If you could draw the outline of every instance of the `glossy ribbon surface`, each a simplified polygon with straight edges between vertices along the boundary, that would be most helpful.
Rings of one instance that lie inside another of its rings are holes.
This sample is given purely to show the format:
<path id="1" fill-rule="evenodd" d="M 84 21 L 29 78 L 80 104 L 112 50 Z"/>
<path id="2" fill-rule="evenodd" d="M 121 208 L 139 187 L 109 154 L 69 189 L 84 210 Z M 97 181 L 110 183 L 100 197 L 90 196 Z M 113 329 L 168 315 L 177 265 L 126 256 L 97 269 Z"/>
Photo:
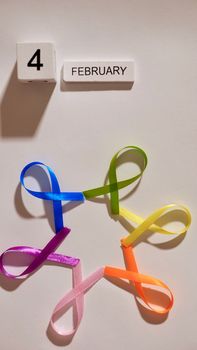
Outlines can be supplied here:
<path id="1" fill-rule="evenodd" d="M 173 304 L 173 296 L 168 286 L 158 279 L 139 273 L 133 251 L 132 244 L 141 237 L 147 230 L 164 234 L 185 234 L 190 225 L 191 221 L 191 215 L 187 208 L 173 204 L 167 205 L 155 211 L 146 219 L 143 218 L 125 209 L 120 207 L 119 190 L 128 186 L 141 178 L 147 165 L 147 157 L 145 152 L 137 146 L 127 146 L 115 154 L 110 163 L 108 175 L 109 183 L 103 186 L 81 192 L 61 192 L 57 177 L 51 168 L 40 162 L 34 162 L 30 163 L 22 170 L 20 179 L 23 187 L 32 195 L 37 198 L 45 200 L 49 200 L 53 202 L 53 210 L 56 234 L 42 250 L 24 246 L 13 247 L 4 252 L 0 258 L 0 271 L 9 278 L 18 278 L 26 276 L 36 270 L 47 260 L 64 265 L 72 268 L 73 282 L 73 287 L 60 301 L 54 309 L 51 319 L 50 324 L 54 332 L 65 337 L 74 335 L 79 325 L 82 318 L 84 306 L 84 294 L 88 290 L 98 281 L 104 276 L 128 280 L 128 282 L 134 286 L 138 295 L 148 308 L 157 313 L 165 314 L 170 310 Z M 62 201 L 84 201 L 84 199 L 89 199 L 106 194 L 110 194 L 110 204 L 112 214 L 121 216 L 139 225 L 125 237 L 121 239 L 121 243 L 125 262 L 125 269 L 108 266 L 101 268 L 83 280 L 82 277 L 81 264 L 79 259 L 66 256 L 54 252 L 71 230 L 63 226 L 63 220 Z M 117 181 L 117 169 L 120 156 L 125 152 L 131 152 L 136 151 L 143 160 L 143 164 L 137 174 L 127 180 Z M 51 191 L 47 192 L 30 190 L 25 184 L 25 177 L 29 169 L 35 166 L 42 167 L 48 173 L 51 185 Z M 4 263 L 4 257 L 8 254 L 18 252 L 34 257 L 33 261 L 30 264 L 21 274 L 13 275 L 6 270 Z M 172 232 L 156 224 L 157 220 L 170 211 L 178 209 L 185 214 L 187 221 L 184 228 L 178 232 Z M 146 294 L 144 285 L 148 285 L 161 288 L 167 293 L 169 299 L 167 305 L 162 308 L 154 307 Z M 62 330 L 56 325 L 56 321 L 71 307 L 75 307 L 77 316 L 74 323 L 73 328 L 69 331 Z"/>
<path id="2" fill-rule="evenodd" d="M 167 285 L 158 279 L 151 276 L 140 274 L 138 270 L 132 247 L 126 247 L 122 246 L 126 270 L 117 267 L 107 266 L 99 269 L 83 280 L 82 277 L 81 262 L 73 269 L 73 287 L 57 304 L 52 314 L 50 325 L 55 333 L 63 337 L 69 337 L 74 335 L 79 326 L 83 315 L 84 305 L 84 296 L 87 291 L 98 282 L 101 278 L 106 277 L 128 280 L 135 288 L 137 295 L 151 311 L 160 314 L 165 314 L 169 312 L 173 305 L 173 295 Z M 161 293 L 160 289 L 164 290 L 164 293 L 167 294 L 167 301 L 166 305 L 160 305 L 156 306 L 149 301 L 149 297 L 146 293 L 146 285 L 151 286 L 158 287 L 159 289 L 158 293 Z M 56 321 L 70 309 L 70 307 L 76 308 L 75 321 L 71 330 L 65 330 L 56 325 Z"/>
<path id="3" fill-rule="evenodd" d="M 81 262 L 75 267 L 73 269 L 73 288 L 59 301 L 54 310 L 50 321 L 50 325 L 55 333 L 61 336 L 66 337 L 72 337 L 75 333 L 78 328 L 82 318 L 84 309 L 84 297 L 85 293 L 99 281 L 104 275 L 104 268 L 99 269 L 90 275 L 90 276 L 83 280 L 82 275 Z M 70 330 L 65 330 L 56 325 L 56 321 L 64 314 L 71 308 L 69 307 L 74 307 L 76 311 L 74 317 L 73 328 Z"/>
<path id="4" fill-rule="evenodd" d="M 116 267 L 106 266 L 104 270 L 104 276 L 127 280 L 134 285 L 135 288 L 138 295 L 148 308 L 153 311 L 160 314 L 164 314 L 169 312 L 173 305 L 173 295 L 169 288 L 166 284 L 159 280 L 155 278 L 148 275 L 144 275 L 139 273 L 133 251 L 132 247 L 126 247 L 122 246 L 123 251 L 126 270 L 121 269 Z M 164 289 L 165 293 L 167 292 L 168 296 L 168 302 L 166 306 L 160 307 L 153 306 L 145 292 L 144 285 L 155 286 Z"/>
<path id="5" fill-rule="evenodd" d="M 143 173 L 146 168 L 148 162 L 146 153 L 140 148 L 136 146 L 128 146 L 123 148 L 114 155 L 110 163 L 108 175 L 109 180 L 109 184 L 94 189 L 83 191 L 83 193 L 86 199 L 94 198 L 95 197 L 106 194 L 110 193 L 110 200 L 111 210 L 112 214 L 117 215 L 119 214 L 119 190 L 124 188 L 128 186 L 136 181 L 142 177 Z M 128 179 L 120 181 L 117 181 L 117 176 L 116 171 L 118 162 L 118 158 L 125 152 L 133 153 L 133 151 L 135 151 L 140 155 L 138 156 L 143 158 L 143 163 L 142 168 L 139 173 Z"/>
<path id="6" fill-rule="evenodd" d="M 105 267 L 103 272 L 104 276 L 128 280 L 135 288 L 138 295 L 148 308 L 154 312 L 161 314 L 164 314 L 169 312 L 173 305 L 173 295 L 168 286 L 160 280 L 151 276 L 145 275 L 139 273 L 133 251 L 132 244 L 137 240 L 148 230 L 159 233 L 172 235 L 177 234 L 185 234 L 191 223 L 191 216 L 189 211 L 186 207 L 174 204 L 167 205 L 154 211 L 147 219 L 145 219 L 119 206 L 119 200 L 118 191 L 119 189 L 127 186 L 141 177 L 146 166 L 147 160 L 144 152 L 143 154 L 144 158 L 144 168 L 139 174 L 124 182 L 117 182 L 116 171 L 117 159 L 119 155 L 123 150 L 128 150 L 125 148 L 114 156 L 110 164 L 109 173 L 109 180 L 110 184 L 108 185 L 91 190 L 82 192 L 87 199 L 104 194 L 110 193 L 111 199 L 111 207 L 113 213 L 119 213 L 119 215 L 139 225 L 125 238 L 121 239 L 122 248 L 124 256 L 126 271 L 120 268 L 108 266 Z M 171 211 L 178 210 L 185 214 L 187 221 L 184 228 L 178 232 L 173 232 L 155 224 L 155 222 L 165 214 Z M 149 297 L 145 292 L 144 285 L 154 286 L 163 289 L 168 297 L 168 303 L 163 308 L 155 306 L 150 302 Z M 79 294 L 75 289 L 75 288 L 67 294 L 58 305 L 54 312 L 64 308 L 67 310 L 68 303 L 72 300 L 73 303 L 76 298 L 76 295 L 82 297 L 86 289 L 82 282 Z M 91 281 L 94 274 L 87 279 Z"/>
<path id="7" fill-rule="evenodd" d="M 79 192 L 62 192 L 60 191 L 60 187 L 56 176 L 52 169 L 48 166 L 40 162 L 35 161 L 37 162 L 32 162 L 25 166 L 22 171 L 20 177 L 20 181 L 22 185 L 28 192 L 30 194 L 37 198 L 45 200 L 48 200 L 52 201 L 53 205 L 54 218 L 55 228 L 56 233 L 58 233 L 63 227 L 63 220 L 62 205 L 61 201 L 84 201 L 84 198 L 83 193 Z M 34 167 L 37 166 L 41 166 L 45 168 L 48 172 L 51 182 L 51 192 L 35 191 L 32 190 L 26 187 L 24 179 L 27 172 L 30 168 Z"/>
<path id="8" fill-rule="evenodd" d="M 185 206 L 173 204 L 170 204 L 156 210 L 149 216 L 145 219 L 139 216 L 124 208 L 120 208 L 120 216 L 133 222 L 139 224 L 133 231 L 131 231 L 127 237 L 121 239 L 121 244 L 127 247 L 131 245 L 142 236 L 145 232 L 149 230 L 153 232 L 157 232 L 161 234 L 170 235 L 180 235 L 186 233 L 191 223 L 191 215 L 189 211 Z M 186 223 L 183 228 L 177 232 L 168 230 L 154 223 L 159 219 L 165 214 L 170 213 L 168 212 L 178 210 L 185 214 L 186 219 Z"/>
<path id="9" fill-rule="evenodd" d="M 140 179 L 147 165 L 147 156 L 145 152 L 140 148 L 135 146 L 128 146 L 123 148 L 114 155 L 110 163 L 108 176 L 109 178 L 109 184 L 99 187 L 92 189 L 86 190 L 82 192 L 61 192 L 59 184 L 56 176 L 52 169 L 48 166 L 43 163 L 39 162 L 32 162 L 25 166 L 21 173 L 20 180 L 22 185 L 28 192 L 30 194 L 37 198 L 45 200 L 51 200 L 53 203 L 54 215 L 56 231 L 57 233 L 63 226 L 63 219 L 61 201 L 84 201 L 84 199 L 91 199 L 101 195 L 110 194 L 110 201 L 112 214 L 119 214 L 119 190 L 124 188 L 130 185 L 139 179 Z M 125 152 L 133 153 L 133 151 L 137 152 L 143 160 L 142 170 L 140 169 L 139 173 L 128 179 L 120 181 L 117 181 L 117 176 L 116 171 L 119 157 Z M 40 166 L 47 170 L 50 177 L 51 183 L 51 192 L 34 191 L 25 186 L 24 178 L 28 170 L 35 166 Z"/>
<path id="10" fill-rule="evenodd" d="M 32 273 L 36 270 L 41 266 L 42 266 L 45 261 L 49 261 L 65 265 L 71 267 L 75 266 L 79 263 L 80 259 L 58 254 L 54 253 L 54 252 L 67 236 L 71 230 L 67 228 L 63 228 L 60 232 L 51 239 L 43 249 L 39 249 L 26 246 L 20 246 L 12 247 L 5 251 L 0 257 L 0 272 L 6 276 L 10 278 L 17 278 L 24 277 Z M 25 255 L 30 256 L 34 258 L 27 268 L 21 273 L 17 275 L 14 275 L 8 272 L 5 267 L 4 261 L 7 254 L 15 254 L 17 253 L 21 253 Z"/>

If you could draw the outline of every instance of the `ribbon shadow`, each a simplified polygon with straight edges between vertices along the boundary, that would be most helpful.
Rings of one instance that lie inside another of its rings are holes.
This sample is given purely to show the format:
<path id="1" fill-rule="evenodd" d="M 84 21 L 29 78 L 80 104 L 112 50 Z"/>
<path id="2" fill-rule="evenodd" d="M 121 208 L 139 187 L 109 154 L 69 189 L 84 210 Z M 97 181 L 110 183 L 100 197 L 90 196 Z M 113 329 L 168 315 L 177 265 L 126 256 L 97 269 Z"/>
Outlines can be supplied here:
<path id="1" fill-rule="evenodd" d="M 114 285 L 119 288 L 124 290 L 135 297 L 135 301 L 141 316 L 147 323 L 156 324 L 160 324 L 166 321 L 167 318 L 169 313 L 161 314 L 152 311 L 143 305 L 138 298 L 137 294 L 135 290 L 135 287 L 128 282 L 124 281 L 123 280 L 110 277 L 105 277 L 106 280 Z M 160 291 L 157 291 L 149 288 L 143 287 L 144 292 L 148 299 L 150 303 L 152 303 L 162 307 L 165 307 L 168 303 L 168 298 L 165 294 Z"/>
<path id="2" fill-rule="evenodd" d="M 137 246 L 142 240 L 148 244 L 156 247 L 160 249 L 172 249 L 179 245 L 185 238 L 186 234 L 181 234 L 176 236 L 172 235 L 172 238 L 166 242 L 158 243 L 154 243 L 149 240 L 150 237 L 156 233 L 148 230 L 138 239 L 132 244 L 133 247 Z M 100 197 L 89 199 L 87 200 L 97 203 L 105 204 L 109 215 L 113 220 L 119 222 L 128 232 L 132 232 L 136 227 L 130 223 L 127 219 L 118 215 L 113 215 L 111 212 L 111 204 L 109 195 L 103 195 L 100 199 Z M 186 225 L 187 221 L 187 216 L 183 211 L 178 209 L 173 210 L 168 212 L 163 215 L 154 223 L 160 226 L 164 226 L 177 221 L 185 225 Z M 137 165 L 143 171 L 143 163 L 144 159 L 138 154 L 140 153 L 133 149 L 132 153 L 129 151 L 122 153 L 117 160 L 117 168 L 124 164 L 129 163 L 129 164 L 133 163 Z M 131 186 L 131 190 L 126 194 L 120 198 L 120 201 L 128 198 L 134 194 L 140 184 L 142 177 L 136 183 Z M 104 185 L 108 184 L 108 173 L 107 173 L 104 181 Z"/>

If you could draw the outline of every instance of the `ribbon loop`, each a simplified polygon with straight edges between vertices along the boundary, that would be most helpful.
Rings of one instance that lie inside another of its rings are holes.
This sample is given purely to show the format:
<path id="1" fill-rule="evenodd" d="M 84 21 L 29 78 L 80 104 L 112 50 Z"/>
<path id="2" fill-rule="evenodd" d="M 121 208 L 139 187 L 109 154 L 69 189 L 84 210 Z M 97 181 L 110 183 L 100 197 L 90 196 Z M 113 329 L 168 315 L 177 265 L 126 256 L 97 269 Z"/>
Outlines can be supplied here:
<path id="1" fill-rule="evenodd" d="M 54 252 L 63 241 L 71 230 L 67 228 L 63 228 L 59 233 L 52 238 L 42 250 L 35 248 L 24 246 L 18 246 L 10 248 L 0 255 L 0 272 L 6 276 L 10 278 L 14 278 L 14 279 L 27 276 L 36 270 L 46 261 L 51 261 L 68 266 L 72 267 L 77 265 L 81 261 L 77 258 L 70 257 L 59 254 L 55 254 Z M 18 252 L 29 256 L 33 256 L 34 258 L 27 268 L 21 273 L 17 275 L 13 275 L 6 270 L 4 263 L 4 259 L 7 253 L 16 253 Z"/>
<path id="2" fill-rule="evenodd" d="M 62 229 L 63 225 L 63 219 L 62 206 L 61 201 L 84 201 L 85 198 L 89 199 L 106 194 L 110 193 L 111 204 L 111 208 L 112 214 L 116 215 L 119 214 L 119 190 L 124 188 L 128 186 L 136 181 L 142 177 L 143 173 L 146 168 L 147 164 L 147 156 L 145 152 L 140 148 L 136 146 L 126 146 L 117 152 L 113 157 L 110 163 L 109 170 L 109 184 L 96 188 L 87 190 L 82 192 L 61 192 L 59 184 L 56 176 L 52 169 L 48 166 L 41 162 L 37 162 L 37 161 L 27 164 L 21 172 L 20 181 L 22 185 L 27 191 L 28 193 L 37 198 L 45 200 L 49 200 L 53 202 L 53 206 L 55 226 L 56 233 Z M 131 152 L 135 151 L 139 153 L 143 160 L 143 164 L 138 174 L 128 179 L 120 181 L 117 181 L 117 177 L 116 173 L 118 158 L 125 152 Z M 40 166 L 47 170 L 50 178 L 52 192 L 40 191 L 34 191 L 28 188 L 25 184 L 24 178 L 27 171 L 34 166 Z"/>
<path id="3" fill-rule="evenodd" d="M 26 165 L 23 169 L 20 176 L 20 181 L 22 185 L 26 190 L 28 193 L 37 198 L 45 200 L 49 200 L 53 202 L 54 221 L 55 225 L 55 229 L 56 233 L 60 231 L 63 227 L 63 217 L 62 206 L 61 201 L 84 201 L 84 197 L 82 192 L 62 192 L 60 191 L 60 187 L 56 176 L 52 169 L 48 166 L 41 162 L 32 162 Z M 41 166 L 47 170 L 51 181 L 51 187 L 52 191 L 51 192 L 47 192 L 39 191 L 41 192 L 31 190 L 25 186 L 24 178 L 27 171 L 34 166 Z"/>
<path id="4" fill-rule="evenodd" d="M 162 234 L 173 235 L 178 234 L 176 235 L 184 234 L 186 233 L 191 223 L 191 215 L 189 211 L 185 206 L 174 204 L 170 204 L 156 210 L 149 216 L 145 219 L 131 212 L 124 208 L 120 208 L 120 215 L 125 218 L 130 220 L 140 225 L 127 235 L 127 237 L 121 239 L 122 246 L 123 245 L 127 247 L 135 242 L 140 236 L 144 234 L 145 231 L 150 230 L 153 232 L 157 232 Z M 185 214 L 187 221 L 183 229 L 182 229 L 178 232 L 174 232 L 163 228 L 160 226 L 155 224 L 156 221 L 165 214 L 176 209 L 177 209 Z"/>
<path id="5" fill-rule="evenodd" d="M 112 214 L 116 215 L 119 214 L 119 190 L 124 188 L 135 182 L 137 180 L 141 178 L 145 169 L 146 169 L 147 163 L 147 156 L 145 152 L 140 148 L 136 146 L 127 146 L 118 151 L 113 157 L 110 163 L 109 172 L 109 184 L 96 188 L 84 191 L 83 192 L 84 195 L 86 199 L 88 199 L 109 193 L 110 195 L 111 203 L 111 208 Z M 119 157 L 124 151 L 128 151 L 130 152 L 137 151 L 139 154 L 143 159 L 143 164 L 142 168 L 138 174 L 128 179 L 120 181 L 117 181 L 117 177 L 116 173 L 117 163 Z"/>
<path id="6" fill-rule="evenodd" d="M 144 219 L 137 215 L 132 213 L 126 209 L 120 207 L 119 190 L 125 188 L 141 178 L 147 165 L 147 158 L 146 154 L 141 148 L 134 146 L 128 146 L 123 148 L 114 155 L 110 163 L 108 175 L 109 183 L 103 186 L 91 189 L 81 192 L 61 192 L 57 177 L 51 168 L 43 163 L 39 162 L 33 162 L 26 165 L 21 173 L 20 179 L 22 186 L 26 189 L 28 193 L 37 198 L 52 201 L 56 235 L 53 237 L 43 249 L 38 249 L 25 246 L 12 247 L 4 252 L 0 257 L 0 273 L 10 278 L 17 278 L 24 277 L 35 271 L 46 261 L 52 261 L 72 267 L 73 288 L 59 301 L 54 310 L 51 317 L 50 324 L 54 332 L 65 337 L 73 336 L 78 328 L 83 315 L 85 292 L 91 288 L 95 283 L 105 276 L 128 280 L 130 284 L 134 285 L 138 295 L 148 308 L 153 311 L 160 314 L 166 314 L 173 307 L 173 296 L 167 285 L 158 279 L 150 276 L 139 273 L 138 269 L 131 245 L 147 230 L 164 234 L 185 234 L 191 223 L 191 215 L 188 209 L 183 206 L 179 206 L 172 204 L 162 207 L 151 214 L 148 218 Z M 112 214 L 121 216 L 139 225 L 126 237 L 121 240 L 123 253 L 125 262 L 125 270 L 120 268 L 108 266 L 101 268 L 83 280 L 80 260 L 76 258 L 65 256 L 54 252 L 70 232 L 69 228 L 64 227 L 63 220 L 62 201 L 81 201 L 109 193 Z M 138 173 L 134 177 L 119 181 L 117 179 L 117 170 L 119 157 L 125 152 L 132 152 L 135 151 L 143 158 L 143 163 Z M 43 167 L 49 177 L 51 186 L 51 191 L 34 191 L 28 188 L 25 184 L 25 176 L 28 170 L 34 166 Z M 170 231 L 156 224 L 157 220 L 169 211 L 177 208 L 186 214 L 187 221 L 184 228 L 178 233 Z M 6 254 L 17 252 L 25 254 L 34 258 L 27 268 L 22 273 L 15 275 L 9 273 L 5 267 L 4 260 Z M 146 294 L 144 284 L 164 289 L 168 296 L 168 304 L 162 309 L 153 306 Z M 72 330 L 66 331 L 62 330 L 57 327 L 56 321 L 72 306 L 76 308 L 76 316 Z"/>
<path id="7" fill-rule="evenodd" d="M 173 305 L 173 297 L 172 293 L 166 284 L 159 280 L 150 276 L 144 275 L 139 273 L 134 255 L 131 247 L 126 247 L 122 246 L 125 262 L 126 271 L 122 269 L 116 267 L 106 266 L 104 270 L 104 276 L 109 277 L 114 277 L 120 279 L 126 279 L 135 286 L 138 295 L 141 299 L 147 306 L 151 310 L 159 314 L 165 314 L 169 312 Z M 145 293 L 144 290 L 143 284 L 154 285 L 152 286 L 160 287 L 167 291 L 169 299 L 168 305 L 160 309 L 153 307 Z"/>
<path id="8" fill-rule="evenodd" d="M 77 330 L 80 324 L 83 315 L 84 303 L 84 293 L 88 290 L 103 277 L 104 271 L 103 267 L 93 273 L 88 277 L 86 279 L 82 280 L 81 264 L 79 264 L 73 268 L 73 288 L 59 301 L 54 310 L 51 317 L 50 324 L 52 328 L 55 333 L 64 337 L 72 337 Z M 75 322 L 72 329 L 68 331 L 63 330 L 56 326 L 56 322 L 60 317 L 68 311 L 71 306 L 76 307 L 76 313 Z"/>

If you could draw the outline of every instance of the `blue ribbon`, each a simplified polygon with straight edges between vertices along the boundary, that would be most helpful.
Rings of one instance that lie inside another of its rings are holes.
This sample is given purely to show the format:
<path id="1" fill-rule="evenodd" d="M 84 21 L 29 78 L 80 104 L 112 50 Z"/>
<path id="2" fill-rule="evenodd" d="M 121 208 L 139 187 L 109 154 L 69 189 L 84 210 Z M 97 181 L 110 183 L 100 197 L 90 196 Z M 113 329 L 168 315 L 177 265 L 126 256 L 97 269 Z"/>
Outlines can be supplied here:
<path id="1" fill-rule="evenodd" d="M 23 168 L 23 169 L 20 176 L 20 181 L 22 185 L 27 191 L 28 193 L 37 198 L 45 200 L 49 200 L 53 202 L 53 212 L 54 214 L 55 230 L 57 234 L 64 226 L 63 221 L 63 216 L 62 205 L 61 201 L 81 201 L 83 202 L 85 198 L 82 192 L 61 192 L 59 184 L 56 176 L 52 169 L 48 166 L 41 162 L 32 162 L 28 164 Z M 33 191 L 26 187 L 24 181 L 25 175 L 27 171 L 28 170 L 34 166 L 40 166 L 45 167 L 48 171 L 50 177 L 51 183 L 51 192 Z"/>

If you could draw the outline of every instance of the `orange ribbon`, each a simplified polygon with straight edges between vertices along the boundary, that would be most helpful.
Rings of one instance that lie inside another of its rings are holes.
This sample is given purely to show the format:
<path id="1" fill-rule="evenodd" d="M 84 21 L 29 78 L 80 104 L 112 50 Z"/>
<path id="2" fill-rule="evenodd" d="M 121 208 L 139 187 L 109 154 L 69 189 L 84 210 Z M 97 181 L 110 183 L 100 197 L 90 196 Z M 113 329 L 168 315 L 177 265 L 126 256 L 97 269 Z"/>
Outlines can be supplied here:
<path id="1" fill-rule="evenodd" d="M 130 284 L 133 284 L 136 289 L 138 295 L 148 308 L 154 312 L 161 314 L 165 314 L 169 312 L 173 305 L 174 300 L 173 295 L 168 286 L 158 279 L 156 278 L 139 273 L 136 261 L 134 255 L 132 246 L 128 247 L 122 246 L 123 253 L 124 257 L 126 270 L 119 268 L 108 266 L 104 267 L 104 276 L 109 277 L 128 280 Z M 167 292 L 169 301 L 167 305 L 161 308 L 153 306 L 145 292 L 144 284 L 149 285 L 155 286 L 163 289 Z"/>

